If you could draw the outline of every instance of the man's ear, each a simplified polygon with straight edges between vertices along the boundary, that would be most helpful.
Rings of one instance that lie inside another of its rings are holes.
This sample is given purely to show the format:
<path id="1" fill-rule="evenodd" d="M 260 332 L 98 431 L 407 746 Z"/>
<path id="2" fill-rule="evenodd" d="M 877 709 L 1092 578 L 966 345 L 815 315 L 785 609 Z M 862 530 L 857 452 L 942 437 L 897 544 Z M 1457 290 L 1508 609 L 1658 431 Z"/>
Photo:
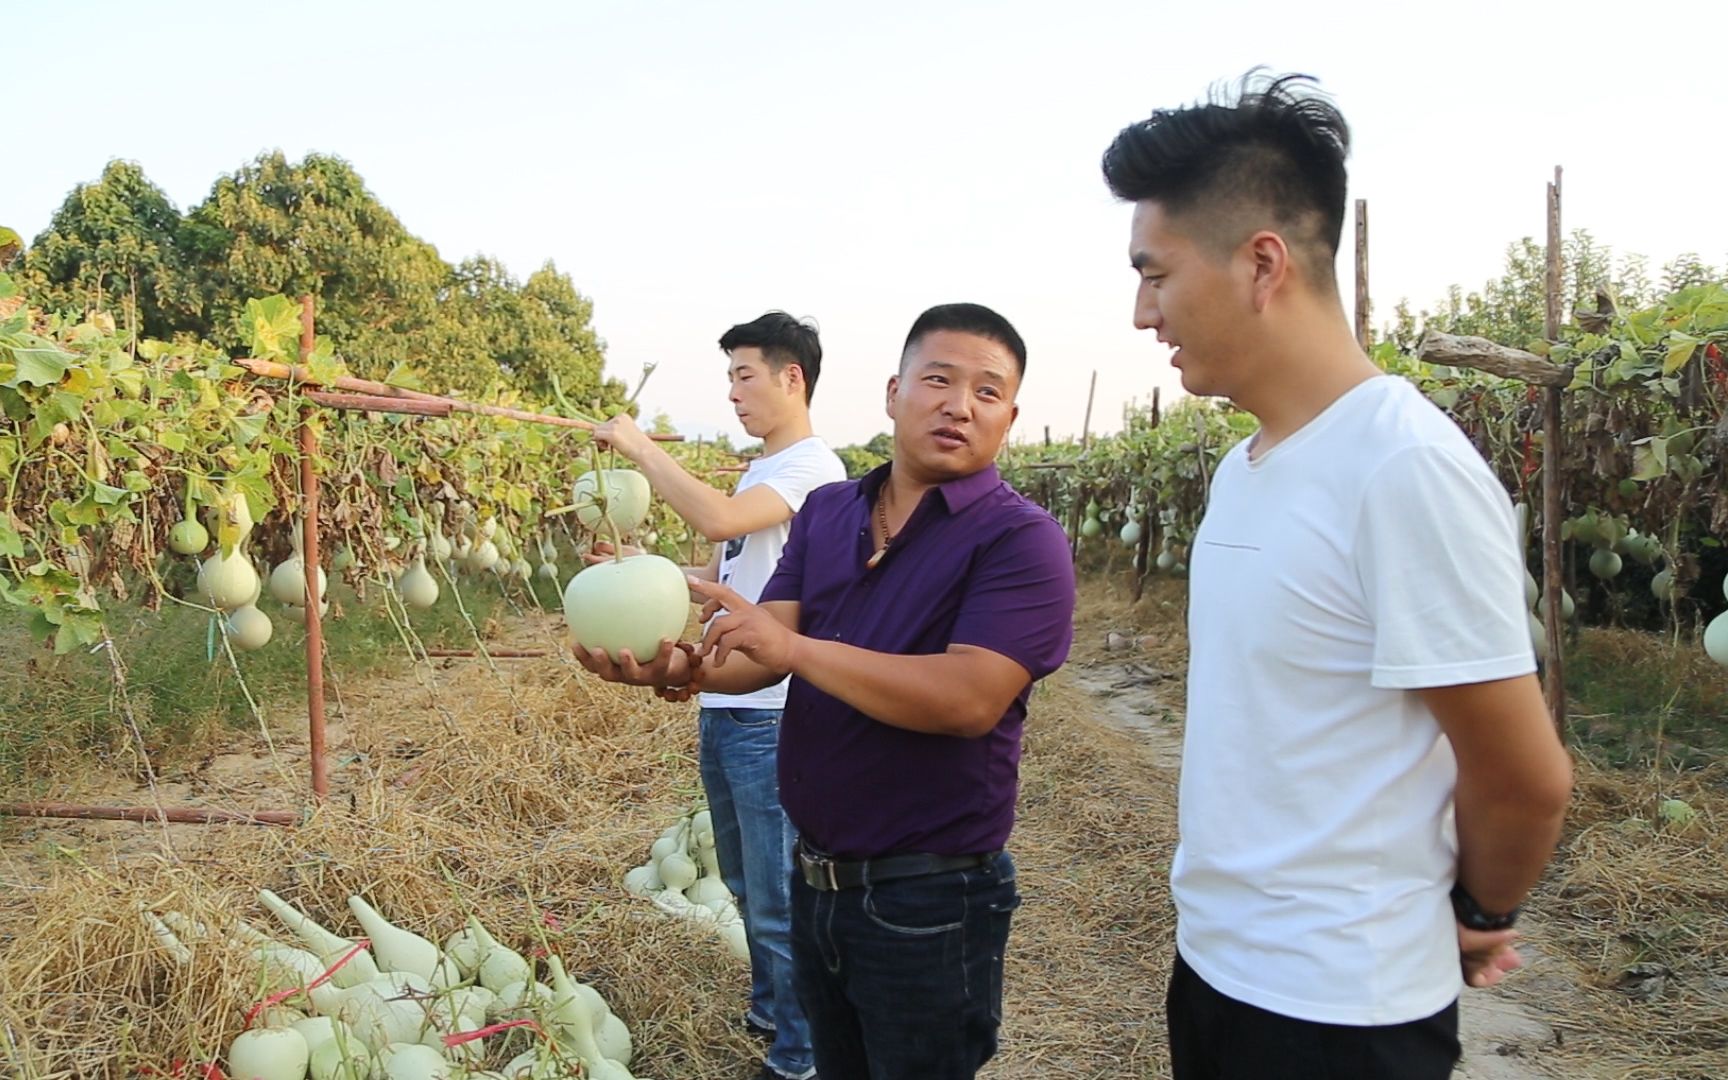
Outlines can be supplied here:
<path id="1" fill-rule="evenodd" d="M 1262 230 L 1251 237 L 1246 243 L 1252 278 L 1251 297 L 1256 313 L 1264 312 L 1277 292 L 1283 288 L 1291 270 L 1291 254 L 1282 236 L 1270 230 Z"/>
<path id="2" fill-rule="evenodd" d="M 896 415 L 896 407 L 899 385 L 899 376 L 895 375 L 888 379 L 886 390 L 886 413 L 892 420 Z"/>

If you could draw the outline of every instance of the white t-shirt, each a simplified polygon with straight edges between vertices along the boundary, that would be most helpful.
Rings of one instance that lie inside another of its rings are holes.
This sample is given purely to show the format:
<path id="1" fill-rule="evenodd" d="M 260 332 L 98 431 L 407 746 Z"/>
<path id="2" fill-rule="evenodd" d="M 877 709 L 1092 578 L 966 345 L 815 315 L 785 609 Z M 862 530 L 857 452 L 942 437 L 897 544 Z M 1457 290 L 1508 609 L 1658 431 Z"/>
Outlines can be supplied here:
<path id="1" fill-rule="evenodd" d="M 1523 565 L 1510 498 L 1460 429 L 1404 379 L 1383 375 L 1355 387 L 1299 431 L 1252 462 L 1245 439 L 1219 465 L 1202 525 L 1191 544 L 1190 681 L 1179 803 L 1180 844 L 1171 869 L 1181 955 L 1202 978 L 1229 997 L 1299 1020 L 1352 1025 L 1396 1024 L 1426 1017 L 1446 1007 L 1462 990 L 1455 922 L 1447 897 L 1457 870 L 1452 805 L 1457 763 L 1432 714 L 1413 689 L 1489 681 L 1527 674 L 1536 667 L 1523 598 Z"/>
<path id="2" fill-rule="evenodd" d="M 846 480 L 845 468 L 839 457 L 818 437 L 810 436 L 772 455 L 754 459 L 736 487 L 737 494 L 757 485 L 769 485 L 785 502 L 794 514 L 800 510 L 809 493 L 820 486 Z M 748 600 L 755 603 L 775 571 L 790 531 L 790 520 L 727 541 L 718 569 L 720 582 L 730 586 Z M 785 705 L 788 679 L 772 686 L 744 696 L 702 692 L 699 699 L 704 708 L 782 709 Z"/>

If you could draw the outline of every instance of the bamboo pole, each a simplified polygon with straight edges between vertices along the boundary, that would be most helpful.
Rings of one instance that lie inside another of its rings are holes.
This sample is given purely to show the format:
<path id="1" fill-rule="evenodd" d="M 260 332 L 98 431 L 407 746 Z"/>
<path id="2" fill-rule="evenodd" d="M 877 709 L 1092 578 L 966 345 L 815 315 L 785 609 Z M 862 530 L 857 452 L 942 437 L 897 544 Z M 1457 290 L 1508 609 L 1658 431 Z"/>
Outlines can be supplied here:
<path id="1" fill-rule="evenodd" d="M 238 811 L 205 808 L 112 807 L 61 803 L 15 803 L 0 805 L 0 816 L 76 819 L 81 820 L 110 820 L 199 824 L 240 824 L 292 826 L 300 816 L 292 811 L 263 810 L 253 811 Z"/>
<path id="2" fill-rule="evenodd" d="M 450 403 L 433 400 L 410 399 L 357 393 L 338 393 L 314 390 L 303 391 L 305 399 L 323 407 L 345 411 L 360 411 L 440 417 L 448 417 L 453 411 Z"/>
<path id="3" fill-rule="evenodd" d="M 592 430 L 598 425 L 586 419 L 556 416 L 501 406 L 485 405 L 347 376 L 337 376 L 326 383 L 314 377 L 313 373 L 303 365 L 288 365 L 252 358 L 236 358 L 233 363 L 258 376 L 302 382 L 312 385 L 329 385 L 337 389 L 407 400 L 447 403 L 451 411 L 502 418 L 582 430 Z M 647 433 L 651 441 L 682 442 L 684 436 L 672 433 Z"/>
<path id="4" fill-rule="evenodd" d="M 1355 324 L 1358 345 L 1366 352 L 1371 346 L 1368 250 L 1368 205 L 1366 199 L 1357 199 L 1355 205 Z"/>
<path id="5" fill-rule="evenodd" d="M 319 508 L 319 487 L 315 461 L 318 445 L 314 419 L 318 405 L 307 405 L 302 408 L 299 432 L 301 493 L 303 502 L 303 560 L 307 585 L 305 609 L 308 717 L 312 788 L 315 799 L 321 802 L 328 797 L 328 785 L 323 668 L 323 639 L 320 606 L 321 596 L 311 595 L 317 586 L 320 563 Z M 302 295 L 300 357 L 304 363 L 315 349 L 314 300 L 311 294 Z"/>
<path id="6" fill-rule="evenodd" d="M 1096 368 L 1092 372 L 1083 424 L 1081 443 L 1083 450 L 1089 447 L 1090 436 L 1089 431 L 1090 418 L 1093 407 L 1097 375 Z"/>
<path id="7" fill-rule="evenodd" d="M 1548 653 L 1544 674 L 1551 716 L 1557 730 L 1564 733 L 1566 706 L 1563 670 L 1563 588 L 1561 535 L 1563 466 L 1562 428 L 1564 391 L 1562 385 L 1551 383 L 1542 388 L 1544 441 L 1542 461 L 1544 608 Z M 1553 182 L 1547 186 L 1547 254 L 1545 337 L 1550 341 L 1558 340 L 1563 279 L 1561 227 L 1561 168 L 1556 166 Z"/>

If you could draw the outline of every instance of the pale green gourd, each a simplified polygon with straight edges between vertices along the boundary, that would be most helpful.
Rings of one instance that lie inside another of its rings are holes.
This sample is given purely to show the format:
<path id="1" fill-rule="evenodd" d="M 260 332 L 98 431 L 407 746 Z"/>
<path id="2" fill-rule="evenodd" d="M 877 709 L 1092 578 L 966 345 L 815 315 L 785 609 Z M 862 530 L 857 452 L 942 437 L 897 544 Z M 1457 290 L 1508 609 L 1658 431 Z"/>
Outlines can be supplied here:
<path id="1" fill-rule="evenodd" d="M 228 1066 L 227 1073 L 231 1080 L 305 1080 L 309 1063 L 310 1053 L 303 1035 L 291 1028 L 260 1028 L 241 1032 L 230 1045 L 227 1057 Z"/>
<path id="2" fill-rule="evenodd" d="M 335 964 L 357 944 L 331 932 L 266 888 L 258 893 L 260 900 L 280 922 L 309 946 L 310 952 L 327 966 Z M 369 951 L 363 949 L 333 975 L 332 980 L 338 987 L 349 988 L 364 984 L 378 977 L 380 972 Z"/>
<path id="3" fill-rule="evenodd" d="M 656 656 L 662 640 L 678 641 L 689 617 L 689 585 L 681 567 L 659 555 L 643 555 L 590 566 L 574 575 L 564 590 L 563 605 L 571 640 L 578 647 L 604 650 L 616 663 L 625 648 L 641 663 Z"/>

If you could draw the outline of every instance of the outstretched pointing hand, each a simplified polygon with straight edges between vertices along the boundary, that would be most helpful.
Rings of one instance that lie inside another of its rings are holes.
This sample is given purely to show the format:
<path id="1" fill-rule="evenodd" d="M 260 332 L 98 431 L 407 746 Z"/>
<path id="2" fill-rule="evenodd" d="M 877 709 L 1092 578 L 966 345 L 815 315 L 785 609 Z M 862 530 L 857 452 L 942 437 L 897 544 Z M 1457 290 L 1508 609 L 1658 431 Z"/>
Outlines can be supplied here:
<path id="1" fill-rule="evenodd" d="M 777 675 L 791 674 L 800 637 L 765 609 L 746 600 L 729 586 L 691 576 L 688 580 L 693 593 L 705 599 L 700 618 L 708 625 L 697 654 L 706 661 L 711 655 L 715 668 L 722 666 L 734 650 Z"/>

